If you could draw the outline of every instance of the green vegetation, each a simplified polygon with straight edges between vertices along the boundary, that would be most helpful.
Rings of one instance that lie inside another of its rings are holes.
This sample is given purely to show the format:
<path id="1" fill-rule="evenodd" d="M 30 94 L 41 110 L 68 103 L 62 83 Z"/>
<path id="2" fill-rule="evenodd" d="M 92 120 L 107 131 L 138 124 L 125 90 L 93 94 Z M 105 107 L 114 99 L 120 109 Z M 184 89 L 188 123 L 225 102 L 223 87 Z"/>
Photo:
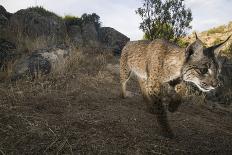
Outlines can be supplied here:
<path id="1" fill-rule="evenodd" d="M 217 33 L 223 33 L 225 28 L 225 26 L 220 26 L 216 28 L 213 28 L 207 31 L 208 36 L 209 35 Z"/>
<path id="2" fill-rule="evenodd" d="M 171 0 L 173 1 L 168 0 L 162 1 L 164 0 L 143 0 L 143 6 L 137 9 L 136 13 L 141 17 L 142 21 L 140 24 L 140 28 L 145 34 L 145 38 L 151 40 L 157 39 L 158 38 L 162 38 L 170 41 L 177 42 L 178 38 L 182 37 L 186 35 L 186 31 L 191 28 L 190 23 L 192 20 L 192 14 L 190 9 L 186 9 L 185 5 L 184 4 L 184 0 Z"/>
<path id="3" fill-rule="evenodd" d="M 100 28 L 101 25 L 100 18 L 96 13 L 88 14 L 84 13 L 86 14 L 84 14 L 81 16 L 82 24 L 93 23 L 95 24 L 95 26 L 97 29 Z"/>
<path id="4" fill-rule="evenodd" d="M 213 45 L 217 45 L 217 44 L 221 43 L 221 39 L 220 38 L 216 38 L 213 43 Z"/>
<path id="5" fill-rule="evenodd" d="M 184 39 L 181 38 L 176 41 L 177 45 L 183 48 L 186 48 L 189 44 L 189 42 L 184 40 Z"/>
<path id="6" fill-rule="evenodd" d="M 41 6 L 38 6 L 34 7 L 30 7 L 25 10 L 27 10 L 32 12 L 36 12 L 42 16 L 53 16 L 61 18 L 61 17 L 56 14 L 52 12 L 47 10 Z M 20 11 L 22 11 L 21 9 Z"/>
<path id="7" fill-rule="evenodd" d="M 66 26 L 77 25 L 81 26 L 81 22 L 82 23 L 80 18 L 76 17 L 77 16 L 66 15 L 63 19 L 65 22 Z"/>
<path id="8" fill-rule="evenodd" d="M 100 18 L 96 13 L 88 14 L 84 13 L 86 14 L 83 14 L 80 18 L 75 16 L 70 15 L 66 15 L 63 19 L 65 22 L 67 26 L 76 25 L 80 26 L 84 25 L 88 23 L 94 23 L 94 24 L 97 29 L 100 28 L 101 25 Z"/>

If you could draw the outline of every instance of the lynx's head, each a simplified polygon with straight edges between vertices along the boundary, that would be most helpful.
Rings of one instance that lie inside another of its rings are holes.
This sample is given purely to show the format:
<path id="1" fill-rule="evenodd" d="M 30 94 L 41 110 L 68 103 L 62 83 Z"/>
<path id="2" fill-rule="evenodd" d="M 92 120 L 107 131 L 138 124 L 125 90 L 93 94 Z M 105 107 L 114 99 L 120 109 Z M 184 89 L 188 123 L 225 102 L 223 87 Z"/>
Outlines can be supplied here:
<path id="1" fill-rule="evenodd" d="M 182 69 L 182 76 L 184 81 L 191 82 L 195 84 L 201 91 L 207 92 L 216 88 L 219 86 L 219 82 L 218 77 L 220 72 L 221 66 L 217 59 L 220 49 L 229 39 L 231 37 L 229 37 L 223 42 L 217 45 L 210 47 L 206 48 L 201 40 L 196 36 L 196 41 L 191 44 L 186 48 L 185 59 L 185 63 Z"/>

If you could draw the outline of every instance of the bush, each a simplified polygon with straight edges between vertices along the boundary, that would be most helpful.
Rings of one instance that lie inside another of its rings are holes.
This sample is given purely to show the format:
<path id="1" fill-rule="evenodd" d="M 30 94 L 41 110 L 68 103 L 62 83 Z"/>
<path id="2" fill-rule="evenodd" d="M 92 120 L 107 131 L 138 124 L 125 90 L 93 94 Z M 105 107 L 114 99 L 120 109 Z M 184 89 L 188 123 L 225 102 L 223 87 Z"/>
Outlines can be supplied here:
<path id="1" fill-rule="evenodd" d="M 189 44 L 189 42 L 182 39 L 178 39 L 176 43 L 177 43 L 177 45 L 183 48 L 186 48 Z"/>
<path id="2" fill-rule="evenodd" d="M 54 16 L 60 18 L 62 18 L 56 14 L 52 12 L 47 10 L 41 6 L 36 6 L 38 7 L 30 7 L 25 10 L 27 10 L 32 12 L 36 12 L 42 16 L 48 16 L 46 17 Z M 23 11 L 21 10 L 17 12 Z"/>
<path id="3" fill-rule="evenodd" d="M 221 39 L 220 38 L 216 38 L 213 43 L 213 45 L 217 45 L 217 44 L 221 43 Z"/>
<path id="4" fill-rule="evenodd" d="M 67 15 L 62 19 L 65 21 L 66 26 L 77 25 L 81 26 L 82 21 L 81 20 L 81 19 L 75 16 Z"/>
<path id="5" fill-rule="evenodd" d="M 207 34 L 209 35 L 212 34 L 219 33 L 223 33 L 224 31 L 225 26 L 219 26 L 219 27 L 208 30 Z"/>
<path id="6" fill-rule="evenodd" d="M 86 13 L 82 15 L 81 18 L 76 17 L 76 16 L 67 15 L 63 18 L 64 22 L 65 20 L 66 26 L 77 25 L 81 27 L 84 25 L 86 25 L 88 23 L 94 23 L 94 24 L 96 28 L 96 29 L 100 28 L 101 25 L 100 18 L 96 13 L 88 14 L 86 14 Z"/>
<path id="7" fill-rule="evenodd" d="M 97 29 L 101 27 L 100 17 L 95 13 L 89 14 L 85 14 L 87 13 L 84 14 L 81 16 L 82 24 L 84 24 L 84 25 L 88 23 L 94 23 L 94 24 Z"/>

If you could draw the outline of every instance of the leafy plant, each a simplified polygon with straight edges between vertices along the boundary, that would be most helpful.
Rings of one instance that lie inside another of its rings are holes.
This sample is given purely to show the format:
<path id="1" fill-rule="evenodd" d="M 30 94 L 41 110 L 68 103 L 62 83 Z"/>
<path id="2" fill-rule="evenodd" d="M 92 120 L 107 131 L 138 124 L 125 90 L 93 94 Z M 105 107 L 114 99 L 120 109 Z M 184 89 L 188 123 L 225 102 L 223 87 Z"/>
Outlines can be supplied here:
<path id="1" fill-rule="evenodd" d="M 60 18 L 61 17 L 56 14 L 52 12 L 47 10 L 41 6 L 37 6 L 35 7 L 30 7 L 26 9 L 29 11 L 36 12 L 42 16 L 52 16 Z M 17 12 L 23 11 L 24 10 L 21 10 Z"/>
<path id="2" fill-rule="evenodd" d="M 192 14 L 190 9 L 186 9 L 184 4 L 184 0 L 144 0 L 143 5 L 143 6 L 137 9 L 136 13 L 140 15 L 142 21 L 140 24 L 140 28 L 145 34 L 145 38 L 151 40 L 158 39 L 156 38 L 161 38 L 176 42 L 177 42 L 178 38 L 186 35 L 186 31 L 191 28 L 190 23 L 192 20 Z"/>
<path id="3" fill-rule="evenodd" d="M 94 24 L 97 29 L 100 28 L 101 25 L 100 18 L 96 13 L 88 14 L 84 13 L 86 14 L 84 14 L 81 16 L 82 24 L 93 23 L 94 23 Z"/>
<path id="4" fill-rule="evenodd" d="M 82 21 L 81 20 L 81 19 L 75 16 L 67 15 L 62 19 L 65 21 L 66 26 L 77 25 L 81 26 Z"/>
<path id="5" fill-rule="evenodd" d="M 213 28 L 207 31 L 207 33 L 208 35 L 218 33 L 223 33 L 224 31 L 225 26 L 220 26 L 216 28 Z"/>

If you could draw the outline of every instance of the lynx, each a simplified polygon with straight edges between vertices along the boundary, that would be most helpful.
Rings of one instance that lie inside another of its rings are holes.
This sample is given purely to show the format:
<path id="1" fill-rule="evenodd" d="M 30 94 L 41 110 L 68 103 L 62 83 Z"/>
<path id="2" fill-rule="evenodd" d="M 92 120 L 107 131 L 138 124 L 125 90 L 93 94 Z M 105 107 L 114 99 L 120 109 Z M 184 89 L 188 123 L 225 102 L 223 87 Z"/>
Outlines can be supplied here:
<path id="1" fill-rule="evenodd" d="M 220 70 L 220 65 L 217 59 L 220 49 L 229 39 L 229 37 L 223 42 L 214 46 L 206 48 L 201 40 L 196 36 L 196 40 L 185 49 L 167 41 L 159 39 L 152 41 L 133 41 L 128 43 L 124 48 L 121 55 L 120 64 L 120 80 L 122 91 L 122 97 L 124 98 L 127 96 L 126 85 L 132 73 L 135 74 L 139 82 L 142 93 L 147 102 L 146 101 L 149 111 L 156 115 L 157 121 L 161 129 L 163 135 L 170 138 L 174 136 L 167 119 L 166 111 L 163 104 L 165 97 L 168 102 L 168 110 L 171 112 L 175 112 L 178 108 L 181 102 L 181 96 L 175 89 L 176 85 L 182 82 L 190 82 L 196 85 L 201 91 L 206 92 L 210 91 L 218 87 L 219 83 L 218 77 Z"/>

